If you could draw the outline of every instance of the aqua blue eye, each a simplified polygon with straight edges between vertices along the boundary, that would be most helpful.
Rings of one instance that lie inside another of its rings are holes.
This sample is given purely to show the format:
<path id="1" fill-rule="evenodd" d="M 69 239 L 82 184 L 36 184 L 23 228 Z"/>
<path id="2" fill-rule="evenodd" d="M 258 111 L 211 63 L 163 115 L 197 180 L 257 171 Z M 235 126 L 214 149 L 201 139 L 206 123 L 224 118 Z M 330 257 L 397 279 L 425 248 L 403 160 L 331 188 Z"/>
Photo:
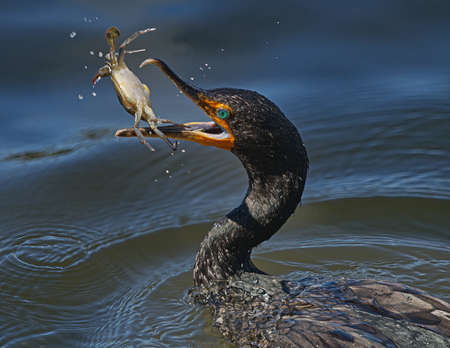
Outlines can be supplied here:
<path id="1" fill-rule="evenodd" d="M 226 119 L 229 115 L 229 111 L 226 109 L 218 109 L 216 113 L 217 116 L 222 119 Z"/>

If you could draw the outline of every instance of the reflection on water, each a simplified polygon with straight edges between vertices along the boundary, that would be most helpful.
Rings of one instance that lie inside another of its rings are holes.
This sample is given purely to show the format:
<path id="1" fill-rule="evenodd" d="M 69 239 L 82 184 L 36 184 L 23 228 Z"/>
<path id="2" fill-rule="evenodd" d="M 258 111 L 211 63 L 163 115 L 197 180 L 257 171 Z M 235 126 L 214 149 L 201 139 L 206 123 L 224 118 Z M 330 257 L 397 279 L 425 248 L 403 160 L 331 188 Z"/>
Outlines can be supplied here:
<path id="1" fill-rule="evenodd" d="M 70 153 L 76 149 L 72 148 L 67 148 L 69 149 L 65 149 L 42 151 L 32 151 L 20 153 L 12 154 L 5 157 L 4 160 L 23 160 L 25 161 L 39 159 L 47 157 L 51 157 L 64 155 Z"/>
<path id="2" fill-rule="evenodd" d="M 0 346 L 7 347 L 184 347 L 230 347 L 213 328 L 208 313 L 191 302 L 187 292 L 190 287 L 193 258 L 201 240 L 214 221 L 240 202 L 246 189 L 246 175 L 237 158 L 225 151 L 184 142 L 174 155 L 161 140 L 151 140 L 157 151 L 152 154 L 134 139 L 114 139 L 114 129 L 131 126 L 132 120 L 119 104 L 108 78 L 92 90 L 91 79 L 103 61 L 97 54 L 105 51 L 104 30 L 114 24 L 121 28 L 124 37 L 141 28 L 154 26 L 159 29 L 132 47 L 149 49 L 146 53 L 129 57 L 129 66 L 151 88 L 153 106 L 159 116 L 180 121 L 204 121 L 207 117 L 154 68 L 139 70 L 136 65 L 149 56 L 161 57 L 189 81 L 205 88 L 229 86 L 257 90 L 277 103 L 300 130 L 312 161 L 302 205 L 277 235 L 255 250 L 255 263 L 264 270 L 291 279 L 320 282 L 341 277 L 398 280 L 450 301 L 449 275 L 450 220 L 449 103 L 450 88 L 449 3 L 443 0 L 432 3 L 404 1 L 367 4 L 351 0 L 346 2 L 260 1 L 216 3 L 199 0 L 187 2 L 161 1 L 113 4 L 106 2 L 64 4 L 48 1 L 35 5 L 7 2 L 0 14 L 0 37 L 9 51 L 0 67 L 2 107 L 0 137 L 0 221 L 2 242 L 0 246 Z"/>

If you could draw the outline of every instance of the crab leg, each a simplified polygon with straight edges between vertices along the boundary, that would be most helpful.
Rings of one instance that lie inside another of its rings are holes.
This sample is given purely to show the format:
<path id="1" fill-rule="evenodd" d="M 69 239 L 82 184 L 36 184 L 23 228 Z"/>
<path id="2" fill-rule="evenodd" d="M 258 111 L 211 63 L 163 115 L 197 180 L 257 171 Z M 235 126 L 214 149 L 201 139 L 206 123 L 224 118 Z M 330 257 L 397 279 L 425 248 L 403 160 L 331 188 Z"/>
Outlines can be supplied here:
<path id="1" fill-rule="evenodd" d="M 178 126 L 183 127 L 183 124 L 177 123 L 167 119 L 162 119 L 157 117 L 154 112 L 152 108 L 148 106 L 145 106 L 145 113 L 150 116 L 150 119 L 155 122 L 162 123 L 170 123 Z"/>
<path id="2" fill-rule="evenodd" d="M 143 135 L 139 129 L 139 125 L 142 115 L 142 104 L 138 103 L 137 108 L 135 115 L 134 129 L 140 142 L 146 146 L 151 151 L 155 151 L 155 150 L 145 139 Z"/>
<path id="3" fill-rule="evenodd" d="M 169 140 L 167 136 L 161 131 L 160 131 L 154 123 L 150 122 L 148 122 L 149 125 L 152 131 L 153 132 L 166 142 L 173 151 L 176 151 L 177 147 L 177 142 L 173 143 Z M 136 128 L 135 129 L 136 131 Z M 140 133 L 140 130 L 139 131 Z"/>
<path id="4" fill-rule="evenodd" d="M 146 28 L 148 29 L 141 30 L 137 32 L 136 32 L 128 38 L 120 45 L 119 50 L 119 64 L 123 63 L 125 52 L 124 48 L 128 45 L 133 41 L 139 37 L 139 36 L 155 30 L 155 28 Z"/>
<path id="5" fill-rule="evenodd" d="M 144 49 L 131 50 L 131 51 L 127 50 L 126 49 L 125 54 L 132 54 L 144 52 L 146 51 L 145 47 Z"/>
<path id="6" fill-rule="evenodd" d="M 111 62 L 113 65 L 117 64 L 116 55 L 115 56 L 116 44 L 116 39 L 120 36 L 120 32 L 117 28 L 113 26 L 114 27 L 109 28 L 106 33 L 106 40 L 108 44 L 110 47 L 110 52 L 109 54 Z"/>

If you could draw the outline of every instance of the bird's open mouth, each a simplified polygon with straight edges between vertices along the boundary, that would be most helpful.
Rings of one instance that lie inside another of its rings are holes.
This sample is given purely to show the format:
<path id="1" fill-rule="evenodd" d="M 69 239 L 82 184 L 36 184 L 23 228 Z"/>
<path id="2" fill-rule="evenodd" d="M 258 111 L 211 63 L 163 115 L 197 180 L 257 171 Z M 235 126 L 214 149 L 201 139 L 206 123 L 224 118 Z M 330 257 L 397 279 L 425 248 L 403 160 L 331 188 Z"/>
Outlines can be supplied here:
<path id="1" fill-rule="evenodd" d="M 232 138 L 227 131 L 213 121 L 207 122 L 190 122 L 179 125 L 165 125 L 159 126 L 157 128 L 170 138 L 178 140 L 185 140 L 197 142 L 206 145 L 215 146 L 226 149 L 231 149 L 231 146 L 230 142 Z M 124 128 L 116 131 L 115 135 L 119 137 L 135 137 L 136 135 L 134 128 Z M 159 137 L 153 133 L 149 127 L 139 128 L 143 135 L 149 137 Z"/>
<path id="2" fill-rule="evenodd" d="M 157 59 L 148 59 L 141 64 L 141 67 L 148 64 L 155 64 L 176 84 L 179 89 L 205 112 L 212 121 L 206 122 L 190 122 L 182 124 L 162 125 L 157 128 L 167 136 L 172 139 L 193 141 L 208 146 L 214 146 L 231 151 L 234 145 L 234 137 L 227 123 L 216 116 L 216 109 L 219 107 L 227 107 L 208 99 L 204 91 L 193 87 L 186 83 L 180 78 L 163 62 Z M 118 129 L 115 134 L 117 137 L 132 137 L 136 136 L 136 131 L 132 128 Z M 149 128 L 139 128 L 144 136 L 153 137 L 159 137 Z"/>

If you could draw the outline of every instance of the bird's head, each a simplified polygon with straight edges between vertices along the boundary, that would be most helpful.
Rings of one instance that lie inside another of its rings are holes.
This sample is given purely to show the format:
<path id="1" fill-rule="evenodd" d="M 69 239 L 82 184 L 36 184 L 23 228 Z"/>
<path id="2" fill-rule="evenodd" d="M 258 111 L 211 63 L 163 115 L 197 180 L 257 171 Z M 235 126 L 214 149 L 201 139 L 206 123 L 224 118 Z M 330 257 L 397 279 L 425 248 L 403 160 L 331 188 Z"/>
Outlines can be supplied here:
<path id="1" fill-rule="evenodd" d="M 140 67 L 150 64 L 157 65 L 177 86 L 181 91 L 206 113 L 211 121 L 199 122 L 188 122 L 181 125 L 158 126 L 169 138 L 192 141 L 205 145 L 218 147 L 235 153 L 239 158 L 248 157 L 277 161 L 286 159 L 281 158 L 291 151 L 286 151 L 296 147 L 303 147 L 300 137 L 294 125 L 287 119 L 276 105 L 260 94 L 249 90 L 225 88 L 205 90 L 191 86 L 184 81 L 169 68 L 165 63 L 160 60 L 151 58 L 144 61 Z M 116 131 L 116 136 L 133 136 L 134 132 L 130 129 Z"/>

